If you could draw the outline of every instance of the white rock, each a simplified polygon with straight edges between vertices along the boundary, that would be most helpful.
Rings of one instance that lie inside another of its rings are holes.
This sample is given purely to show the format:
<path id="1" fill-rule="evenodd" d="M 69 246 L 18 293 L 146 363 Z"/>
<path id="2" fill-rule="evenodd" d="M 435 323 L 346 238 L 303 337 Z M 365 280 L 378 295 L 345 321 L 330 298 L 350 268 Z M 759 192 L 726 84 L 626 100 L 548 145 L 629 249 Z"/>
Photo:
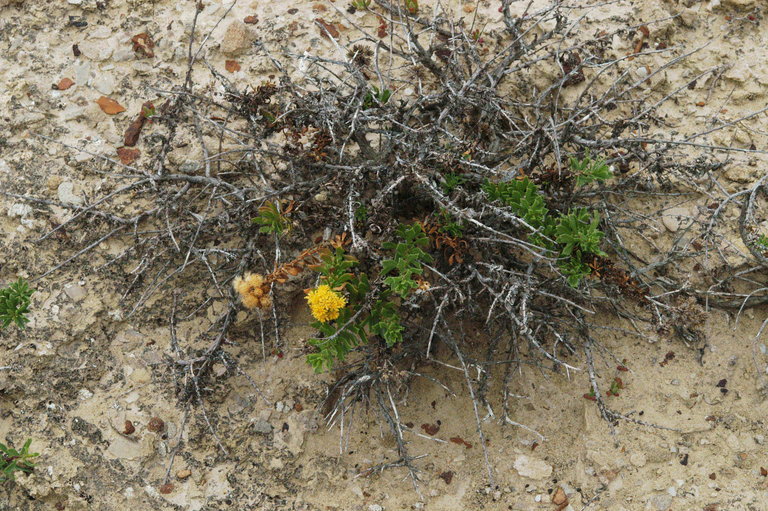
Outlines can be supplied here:
<path id="1" fill-rule="evenodd" d="M 112 30 L 108 27 L 104 25 L 99 25 L 87 35 L 89 38 L 98 39 L 105 39 L 112 35 Z"/>
<path id="2" fill-rule="evenodd" d="M 87 62 L 82 62 L 74 67 L 74 80 L 76 84 L 87 85 L 90 79 L 91 71 L 91 64 Z"/>
<path id="3" fill-rule="evenodd" d="M 77 205 L 82 204 L 83 201 L 82 198 L 74 194 L 74 184 L 69 181 L 63 181 L 58 187 L 57 191 L 59 200 L 63 203 L 68 204 L 72 204 Z"/>
<path id="4" fill-rule="evenodd" d="M 103 95 L 107 96 L 114 92 L 115 83 L 111 76 L 101 73 L 96 76 L 97 77 L 93 80 L 92 85 L 97 91 Z"/>
<path id="5" fill-rule="evenodd" d="M 380 505 L 376 504 L 373 504 L 368 507 L 369 511 L 383 511 L 384 508 Z"/>
<path id="6" fill-rule="evenodd" d="M 542 460 L 524 455 L 519 455 L 514 462 L 514 468 L 522 477 L 526 477 L 532 479 L 545 479 L 552 475 L 552 466 Z"/>
<path id="7" fill-rule="evenodd" d="M 12 218 L 19 217 L 23 217 L 27 215 L 32 212 L 31 206 L 21 203 L 14 203 L 9 207 L 7 211 L 7 215 Z"/>
<path id="8" fill-rule="evenodd" d="M 641 467 L 645 466 L 646 462 L 647 462 L 645 454 L 641 452 L 636 452 L 631 454 L 629 460 L 631 464 L 637 467 Z"/>
<path id="9" fill-rule="evenodd" d="M 80 400 L 87 400 L 93 397 L 93 392 L 92 392 L 87 389 L 82 389 L 78 392 L 78 396 Z"/>
<path id="10" fill-rule="evenodd" d="M 64 288 L 65 292 L 70 299 L 76 302 L 81 301 L 86 295 L 86 291 L 81 285 L 77 284 L 67 284 Z"/>
<path id="11" fill-rule="evenodd" d="M 102 40 L 87 40 L 77 44 L 83 56 L 91 60 L 98 61 L 105 61 L 111 57 L 113 50 L 113 46 L 107 42 Z"/>

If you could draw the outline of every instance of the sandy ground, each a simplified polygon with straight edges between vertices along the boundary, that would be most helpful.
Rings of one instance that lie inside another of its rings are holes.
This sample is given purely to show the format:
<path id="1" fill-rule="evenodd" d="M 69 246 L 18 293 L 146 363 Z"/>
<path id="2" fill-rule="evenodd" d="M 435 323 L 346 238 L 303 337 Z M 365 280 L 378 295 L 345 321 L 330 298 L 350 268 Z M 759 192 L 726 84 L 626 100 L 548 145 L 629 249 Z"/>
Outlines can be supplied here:
<path id="1" fill-rule="evenodd" d="M 233 353 L 244 373 L 229 374 L 223 364 L 215 369 L 220 379 L 208 405 L 226 454 L 216 444 L 199 413 L 191 413 L 173 464 L 170 493 L 159 492 L 184 419 L 165 363 L 171 337 L 161 317 L 123 321 L 123 269 L 93 272 L 105 253 L 120 250 L 119 241 L 101 245 L 89 261 L 68 266 L 37 283 L 32 320 L 26 332 L 5 331 L 0 334 L 0 365 L 14 368 L 0 371 L 0 440 L 17 445 L 30 436 L 40 457 L 37 472 L 0 487 L 0 510 L 300 509 L 311 510 L 553 510 L 553 497 L 561 488 L 569 500 L 568 510 L 768 510 L 765 396 L 760 393 L 766 368 L 765 345 L 754 340 L 767 311 L 760 307 L 740 315 L 712 310 L 701 325 L 702 339 L 690 345 L 652 332 L 643 338 L 610 331 L 600 339 L 631 371 L 624 372 L 608 357 L 599 367 L 602 382 L 621 376 L 627 388 L 609 404 L 626 414 L 670 430 L 620 423 L 614 435 L 583 394 L 589 390 L 585 371 L 547 372 L 528 367 L 516 375 L 515 421 L 531 429 L 499 424 L 497 417 L 485 417 L 484 428 L 493 474 L 488 475 L 462 375 L 437 365 L 422 370 L 440 377 L 450 392 L 425 379 L 416 381 L 400 403 L 401 421 L 414 424 L 407 437 L 423 478 L 417 490 L 402 468 L 362 477 L 366 468 L 396 458 L 393 437 L 362 407 L 343 432 L 326 426 L 318 408 L 324 396 L 322 382 L 304 362 L 303 341 L 312 335 L 305 312 L 298 308 L 284 333 L 281 357 L 263 349 L 246 319 Z M 86 202 L 100 191 L 99 163 L 91 156 L 34 136 L 39 134 L 113 158 L 126 127 L 142 102 L 183 79 L 191 15 L 189 2 L 82 0 L 55 2 L 0 0 L 0 185 L 6 190 L 69 203 Z M 716 117 L 734 119 L 765 106 L 768 89 L 768 31 L 757 2 L 747 0 L 697 1 L 621 1 L 585 10 L 584 34 L 676 16 L 652 28 L 652 44 L 681 45 L 689 50 L 706 45 L 677 70 L 662 74 L 653 84 L 663 96 L 700 71 L 719 67 L 718 79 L 700 83 L 664 108 L 665 117 L 683 131 L 700 131 Z M 289 38 L 297 50 L 332 48 L 308 21 L 316 17 L 339 21 L 331 2 L 239 2 L 212 34 L 205 57 L 224 73 L 225 59 L 236 59 L 241 68 L 228 77 L 241 84 L 270 71 L 224 35 L 228 26 L 253 14 L 262 37 Z M 65 210 L 0 198 L 0 282 L 39 275 L 76 249 L 84 234 L 74 230 L 40 242 L 36 241 Z M 764 115 L 713 134 L 710 140 L 724 145 L 765 149 L 768 124 Z M 749 185 L 768 168 L 760 155 L 734 154 L 719 179 L 729 191 Z M 207 33 L 230 6 L 209 0 L 202 14 L 199 29 Z M 152 59 L 136 57 L 129 39 L 145 31 L 157 42 Z M 661 245 L 672 236 L 660 215 L 649 220 L 648 230 Z M 109 117 L 93 101 L 108 95 L 129 110 Z M 496 2 L 461 2 L 456 8 L 480 9 L 484 16 L 494 16 Z M 180 324 L 180 335 L 191 335 L 208 327 L 203 319 Z M 626 54 L 632 42 L 618 37 L 609 50 Z M 694 209 L 707 198 L 688 198 L 673 206 Z M 377 25 L 372 15 L 355 14 L 354 19 L 368 27 Z M 153 416 L 165 421 L 162 432 L 147 429 Z M 650 56 L 629 66 L 658 66 L 660 61 Z M 65 91 L 52 89 L 64 77 L 76 83 Z M 121 435 L 126 419 L 135 424 L 135 434 Z M 223 55 L 226 44 L 235 45 L 231 56 Z M 210 80 L 201 70 L 198 83 Z"/>

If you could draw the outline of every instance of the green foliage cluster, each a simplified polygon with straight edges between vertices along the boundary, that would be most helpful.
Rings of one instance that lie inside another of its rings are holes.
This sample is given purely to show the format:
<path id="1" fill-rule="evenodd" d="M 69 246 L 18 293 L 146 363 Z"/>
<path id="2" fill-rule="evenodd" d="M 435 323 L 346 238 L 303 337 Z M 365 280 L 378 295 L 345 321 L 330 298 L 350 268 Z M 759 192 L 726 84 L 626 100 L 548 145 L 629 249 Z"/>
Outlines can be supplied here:
<path id="1" fill-rule="evenodd" d="M 461 174 L 450 172 L 443 176 L 444 181 L 441 184 L 442 190 L 446 195 L 450 195 L 453 191 L 466 182 L 466 177 Z"/>
<path id="2" fill-rule="evenodd" d="M 372 86 L 363 99 L 363 109 L 368 109 L 380 107 L 387 103 L 392 95 L 392 91 L 388 89 L 380 90 L 377 86 Z"/>
<path id="3" fill-rule="evenodd" d="M 367 307 L 367 299 L 373 288 L 365 272 L 354 273 L 353 269 L 358 263 L 357 259 L 339 247 L 324 255 L 316 269 L 321 275 L 321 283 L 346 294 L 348 305 L 341 310 L 336 320 L 324 323 L 319 321 L 312 324 L 324 337 L 308 341 L 319 351 L 308 355 L 307 360 L 316 372 L 332 368 L 335 362 L 343 362 L 349 352 L 359 345 L 367 344 L 371 336 L 379 336 L 389 348 L 403 341 L 403 328 L 398 310 L 399 304 L 398 297 L 403 300 L 419 285 L 413 277 L 422 273 L 421 264 L 431 261 L 431 257 L 423 250 L 428 244 L 428 240 L 420 224 L 416 223 L 410 225 L 401 225 L 398 229 L 402 242 L 384 243 L 384 249 L 393 251 L 392 257 L 382 261 L 381 276 L 389 275 L 384 281 L 386 287 L 378 292 L 371 304 Z"/>
<path id="4" fill-rule="evenodd" d="M 19 278 L 16 282 L 12 283 L 8 287 L 0 289 L 0 330 L 12 323 L 23 329 L 29 320 L 26 316 L 29 312 L 30 300 L 31 296 L 34 292 L 23 278 Z"/>
<path id="5" fill-rule="evenodd" d="M 354 0 L 350 3 L 354 8 L 362 10 L 364 9 L 368 9 L 369 8 L 371 4 L 371 0 Z"/>
<path id="6" fill-rule="evenodd" d="M 39 455 L 38 453 L 30 453 L 29 449 L 32 440 L 28 439 L 25 443 L 20 451 L 7 446 L 0 442 L 0 482 L 13 480 L 15 476 L 15 472 L 22 472 L 29 473 L 34 469 L 34 465 L 30 459 Z"/>
<path id="7" fill-rule="evenodd" d="M 287 217 L 287 213 L 282 213 L 276 203 L 268 202 L 258 209 L 259 215 L 251 221 L 261 226 L 258 231 L 261 233 L 281 235 L 291 229 L 291 222 Z"/>
<path id="8" fill-rule="evenodd" d="M 768 250 L 768 238 L 765 234 L 761 234 L 756 240 L 755 242 L 758 247 L 763 250 Z"/>
<path id="9" fill-rule="evenodd" d="M 382 261 L 382 275 L 387 275 L 394 272 L 398 273 L 385 278 L 385 282 L 391 289 L 402 298 L 406 298 L 410 292 L 419 287 L 413 276 L 422 274 L 422 263 L 431 262 L 433 258 L 422 249 L 429 247 L 429 241 L 421 225 L 417 223 L 409 225 L 402 224 L 398 227 L 397 234 L 404 240 L 400 242 L 387 242 L 383 244 L 384 250 L 394 250 L 393 258 Z"/>
<path id="10" fill-rule="evenodd" d="M 593 161 L 588 152 L 583 159 L 579 160 L 574 157 L 569 157 L 569 165 L 572 171 L 576 176 L 576 186 L 582 186 L 596 181 L 601 182 L 611 178 L 612 174 L 610 168 L 604 160 L 600 158 Z"/>
<path id="11" fill-rule="evenodd" d="M 599 248 L 604 234 L 599 228 L 600 216 L 595 210 L 591 212 L 585 208 L 578 208 L 570 210 L 566 213 L 551 214 L 537 185 L 527 178 L 498 183 L 485 182 L 483 190 L 489 199 L 499 201 L 510 207 L 514 214 L 519 217 L 536 230 L 530 238 L 531 243 L 560 255 L 559 267 L 572 287 L 577 287 L 583 278 L 592 272 L 585 259 L 588 254 L 606 256 Z M 577 175 L 577 187 L 596 181 L 601 182 L 613 176 L 603 160 L 592 160 L 588 155 L 582 160 L 570 159 L 571 170 Z"/>

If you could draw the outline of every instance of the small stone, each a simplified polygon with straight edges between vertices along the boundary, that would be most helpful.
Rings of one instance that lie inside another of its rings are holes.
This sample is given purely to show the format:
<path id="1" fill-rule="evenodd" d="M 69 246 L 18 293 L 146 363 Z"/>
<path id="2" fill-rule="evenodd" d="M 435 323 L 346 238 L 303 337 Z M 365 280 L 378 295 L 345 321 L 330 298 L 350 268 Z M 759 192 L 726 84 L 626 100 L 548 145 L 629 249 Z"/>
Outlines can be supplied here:
<path id="1" fill-rule="evenodd" d="M 82 55 L 91 60 L 96 61 L 107 61 L 111 56 L 114 48 L 109 44 L 102 40 L 95 41 L 87 40 L 80 43 L 78 46 Z"/>
<path id="2" fill-rule="evenodd" d="M 191 471 L 188 469 L 183 469 L 185 470 L 181 470 L 176 473 L 176 477 L 180 480 L 184 480 L 191 476 Z"/>
<path id="3" fill-rule="evenodd" d="M 685 208 L 679 207 L 675 207 L 666 210 L 662 217 L 662 222 L 669 232 L 677 232 L 682 227 L 685 222 L 686 226 L 688 222 L 689 211 Z"/>
<path id="4" fill-rule="evenodd" d="M 568 499 L 564 490 L 560 486 L 552 496 L 552 501 L 555 505 L 560 506 L 566 503 Z"/>
<path id="5" fill-rule="evenodd" d="M 84 299 L 86 295 L 86 291 L 81 285 L 77 284 L 68 284 L 64 286 L 64 291 L 67 296 L 74 302 L 78 302 Z"/>
<path id="6" fill-rule="evenodd" d="M 149 431 L 158 433 L 164 430 L 165 424 L 163 420 L 157 417 L 154 417 L 150 419 L 148 426 Z"/>
<path id="7" fill-rule="evenodd" d="M 78 392 L 78 396 L 80 400 L 87 400 L 94 396 L 93 392 L 92 392 L 87 389 L 82 389 Z"/>
<path id="8" fill-rule="evenodd" d="M 520 476 L 532 479 L 544 479 L 549 477 L 552 472 L 552 466 L 542 460 L 524 455 L 519 455 L 514 462 L 514 467 Z"/>
<path id="9" fill-rule="evenodd" d="M 254 433 L 261 434 L 268 434 L 272 432 L 272 428 L 271 424 L 267 421 L 263 420 L 258 420 L 253 423 L 252 429 L 253 428 Z"/>
<path id="10" fill-rule="evenodd" d="M 29 205 L 20 203 L 14 203 L 9 207 L 7 211 L 7 215 L 12 218 L 17 217 L 24 217 L 33 211 Z"/>
<path id="11" fill-rule="evenodd" d="M 246 25 L 239 21 L 233 21 L 228 27 L 223 37 L 220 47 L 221 52 L 228 55 L 236 55 L 241 53 L 250 47 L 253 39 L 253 35 Z"/>
<path id="12" fill-rule="evenodd" d="M 368 510 L 371 511 L 383 511 L 384 508 L 380 505 L 376 504 L 373 504 L 368 507 Z"/>
<path id="13" fill-rule="evenodd" d="M 636 452 L 631 454 L 629 458 L 630 463 L 637 467 L 644 467 L 647 461 L 645 454 L 641 452 Z"/>
<path id="14" fill-rule="evenodd" d="M 83 203 L 82 198 L 74 194 L 74 184 L 70 181 L 63 181 L 58 187 L 57 192 L 59 200 L 63 203 L 68 204 L 79 205 Z"/>
<path id="15" fill-rule="evenodd" d="M 668 511 L 672 504 L 673 496 L 666 494 L 653 496 L 646 504 L 646 510 L 651 511 Z"/>

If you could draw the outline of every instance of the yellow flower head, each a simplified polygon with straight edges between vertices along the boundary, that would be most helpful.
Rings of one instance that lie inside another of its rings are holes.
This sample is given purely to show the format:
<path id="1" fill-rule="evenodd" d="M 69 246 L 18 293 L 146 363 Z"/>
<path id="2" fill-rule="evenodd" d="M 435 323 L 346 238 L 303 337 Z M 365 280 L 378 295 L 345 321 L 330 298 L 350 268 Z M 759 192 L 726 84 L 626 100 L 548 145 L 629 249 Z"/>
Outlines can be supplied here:
<path id="1" fill-rule="evenodd" d="M 340 310 L 346 306 L 347 302 L 345 298 L 332 290 L 329 285 L 321 285 L 313 290 L 309 291 L 306 298 L 310 307 L 312 315 L 319 321 L 323 323 L 337 319 L 340 313 Z"/>
<path id="2" fill-rule="evenodd" d="M 259 274 L 246 273 L 243 277 L 237 277 L 233 282 L 233 286 L 240 296 L 243 304 L 246 308 L 251 309 L 256 307 L 265 309 L 271 306 L 272 302 L 269 296 L 269 288 L 263 276 Z"/>

